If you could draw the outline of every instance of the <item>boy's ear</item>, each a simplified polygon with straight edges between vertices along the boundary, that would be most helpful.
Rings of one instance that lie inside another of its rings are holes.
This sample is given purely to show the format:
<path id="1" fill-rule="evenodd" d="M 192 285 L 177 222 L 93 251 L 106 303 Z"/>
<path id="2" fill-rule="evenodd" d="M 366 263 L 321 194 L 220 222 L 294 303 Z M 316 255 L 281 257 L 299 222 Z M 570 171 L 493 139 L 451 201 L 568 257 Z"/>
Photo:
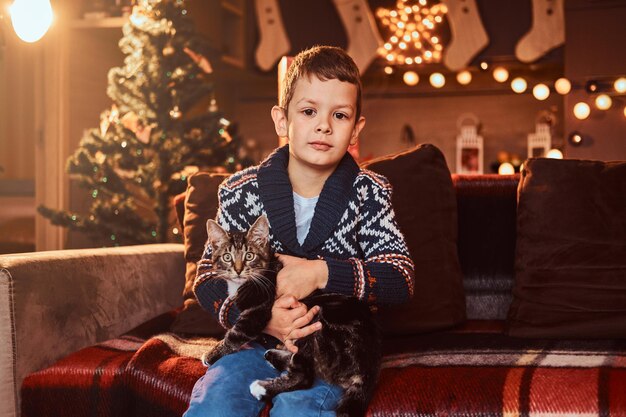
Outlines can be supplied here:
<path id="1" fill-rule="evenodd" d="M 278 106 L 273 106 L 271 110 L 271 116 L 273 120 L 275 127 L 275 131 L 279 137 L 288 137 L 287 120 L 286 110 Z"/>
<path id="2" fill-rule="evenodd" d="M 366 121 L 365 117 L 361 116 L 357 122 L 355 124 L 349 144 L 353 147 L 357 142 L 359 138 L 360 133 L 365 126 Z"/>

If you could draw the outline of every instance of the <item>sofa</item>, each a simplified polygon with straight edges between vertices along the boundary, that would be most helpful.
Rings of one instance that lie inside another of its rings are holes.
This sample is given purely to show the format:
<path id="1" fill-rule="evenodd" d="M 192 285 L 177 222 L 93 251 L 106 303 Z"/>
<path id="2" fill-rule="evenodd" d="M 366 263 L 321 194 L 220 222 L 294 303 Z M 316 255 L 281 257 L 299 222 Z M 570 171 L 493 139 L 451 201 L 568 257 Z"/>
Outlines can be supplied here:
<path id="1" fill-rule="evenodd" d="M 624 190 L 626 163 L 529 160 L 521 175 L 451 175 L 442 154 L 433 146 L 423 145 L 412 150 L 368 163 L 366 167 L 388 176 L 394 188 L 394 208 L 416 264 L 416 294 L 410 305 L 378 308 L 383 332 L 384 359 L 377 389 L 368 411 L 367 416 L 463 416 L 584 415 L 626 416 L 626 255 L 626 199 L 613 193 Z M 190 177 L 188 192 L 175 200 L 186 243 L 45 252 L 0 256 L 0 344 L 0 416 L 180 416 L 186 409 L 193 385 L 205 370 L 198 357 L 220 339 L 220 329 L 203 317 L 189 290 L 204 220 L 215 215 L 215 188 L 224 177 L 200 173 Z M 594 239 L 581 239 L 580 233 L 591 233 Z M 598 181 L 581 179 L 596 175 Z"/>

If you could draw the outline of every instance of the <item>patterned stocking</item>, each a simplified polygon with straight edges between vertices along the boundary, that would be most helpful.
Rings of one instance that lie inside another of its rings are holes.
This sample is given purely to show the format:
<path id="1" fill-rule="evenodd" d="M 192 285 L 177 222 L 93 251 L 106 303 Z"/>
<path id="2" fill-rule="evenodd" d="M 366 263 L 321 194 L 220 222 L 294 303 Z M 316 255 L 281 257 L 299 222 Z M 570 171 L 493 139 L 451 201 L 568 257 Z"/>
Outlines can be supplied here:
<path id="1" fill-rule="evenodd" d="M 515 53 L 517 58 L 523 62 L 532 62 L 544 56 L 547 52 L 564 43 L 565 39 L 564 21 L 563 0 L 532 0 L 533 14 L 533 22 L 530 31 L 523 36 L 519 41 L 516 47 Z"/>
<path id="2" fill-rule="evenodd" d="M 447 15 L 451 30 L 452 40 L 446 48 L 444 52 L 444 63 L 450 70 L 455 71 L 461 70 L 467 67 L 471 60 L 490 42 L 481 20 L 475 0 L 441 0 L 448 8 Z"/>
<path id="3" fill-rule="evenodd" d="M 285 30 L 280 11 L 278 0 L 255 0 L 256 13 L 260 32 L 260 42 L 257 47 L 255 56 L 258 67 L 265 71 L 271 70 L 278 59 L 290 51 L 291 46 Z"/>
<path id="4" fill-rule="evenodd" d="M 360 74 L 364 72 L 376 56 L 378 48 L 382 46 L 383 42 L 378 30 L 370 8 L 366 0 L 333 0 L 347 33 L 348 39 L 348 45 L 347 52 L 353 59 L 359 68 Z"/>

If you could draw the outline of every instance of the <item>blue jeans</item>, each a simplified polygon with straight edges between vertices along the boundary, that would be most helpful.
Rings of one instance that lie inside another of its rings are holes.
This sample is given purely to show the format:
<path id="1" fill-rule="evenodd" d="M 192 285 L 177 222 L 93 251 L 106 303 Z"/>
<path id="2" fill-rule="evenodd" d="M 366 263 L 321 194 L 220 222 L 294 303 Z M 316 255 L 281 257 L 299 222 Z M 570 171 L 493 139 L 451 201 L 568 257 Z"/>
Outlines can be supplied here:
<path id="1" fill-rule="evenodd" d="M 257 379 L 275 378 L 281 374 L 264 359 L 265 348 L 259 344 L 253 343 L 240 351 L 223 357 L 209 367 L 206 373 L 196 383 L 193 389 L 189 407 L 182 417 L 208 417 L 212 416 L 229 417 L 257 417 L 264 407 L 265 403 L 256 399 L 249 391 L 250 384 Z M 329 384 L 317 378 L 312 387 L 308 389 L 282 393 L 274 397 L 272 408 L 270 412 L 270 417 L 292 417 L 296 416 L 311 417 L 335 417 L 335 411 L 343 391 L 340 387 Z"/>

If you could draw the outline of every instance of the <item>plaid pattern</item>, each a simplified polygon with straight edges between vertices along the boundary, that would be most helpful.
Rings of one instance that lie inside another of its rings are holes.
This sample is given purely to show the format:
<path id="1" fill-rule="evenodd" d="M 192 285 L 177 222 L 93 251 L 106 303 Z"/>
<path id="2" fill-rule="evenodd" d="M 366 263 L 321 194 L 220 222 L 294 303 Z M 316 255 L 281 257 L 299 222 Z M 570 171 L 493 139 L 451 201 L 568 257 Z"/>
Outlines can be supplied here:
<path id="1" fill-rule="evenodd" d="M 503 334 L 503 321 L 471 321 L 459 329 L 386 341 L 384 360 L 378 387 L 367 414 L 371 417 L 410 416 L 506 416 L 626 416 L 626 340 L 586 340 L 572 341 L 511 338 Z M 60 361 L 52 367 L 28 377 L 23 386 L 23 416 L 143 416 L 170 417 L 182 415 L 187 406 L 194 383 L 206 371 L 198 359 L 177 355 L 181 349 L 159 335 L 147 340 L 124 338 L 83 350 Z"/>

